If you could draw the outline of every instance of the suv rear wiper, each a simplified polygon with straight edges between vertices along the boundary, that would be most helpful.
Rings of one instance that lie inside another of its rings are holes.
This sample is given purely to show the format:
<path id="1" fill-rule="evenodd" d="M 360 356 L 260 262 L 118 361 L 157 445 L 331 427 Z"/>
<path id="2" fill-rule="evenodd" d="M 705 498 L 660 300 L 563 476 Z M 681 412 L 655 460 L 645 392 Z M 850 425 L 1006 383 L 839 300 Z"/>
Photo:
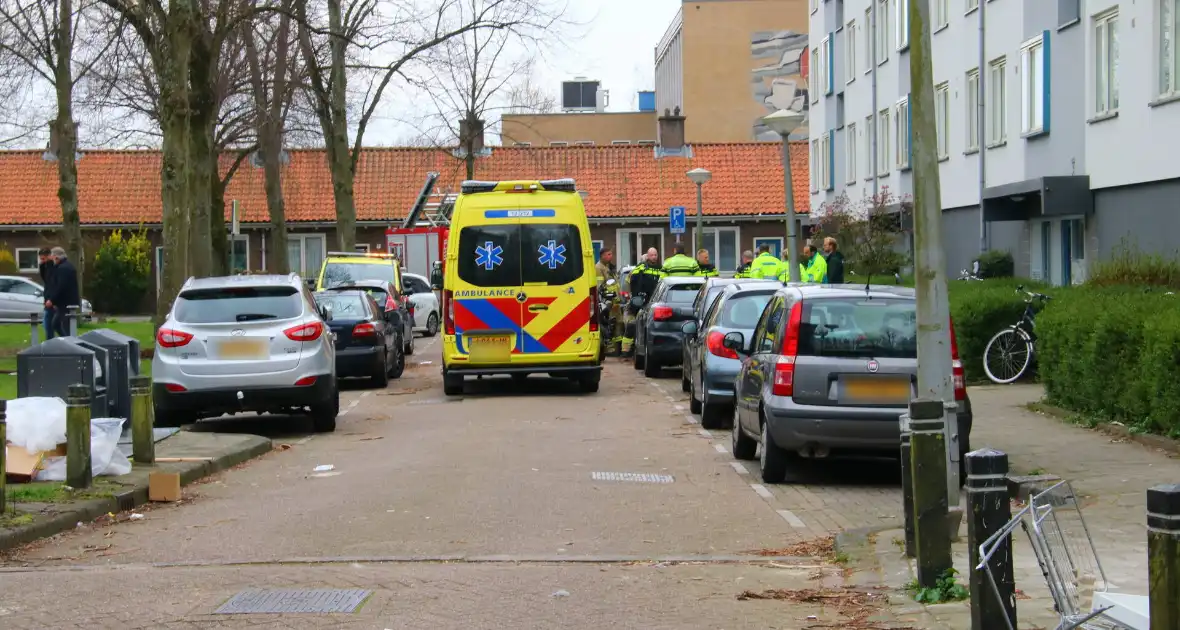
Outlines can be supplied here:
<path id="1" fill-rule="evenodd" d="M 277 317 L 277 315 L 261 313 L 243 313 L 236 316 L 236 321 L 240 322 L 261 320 L 266 319 L 273 319 Z"/>

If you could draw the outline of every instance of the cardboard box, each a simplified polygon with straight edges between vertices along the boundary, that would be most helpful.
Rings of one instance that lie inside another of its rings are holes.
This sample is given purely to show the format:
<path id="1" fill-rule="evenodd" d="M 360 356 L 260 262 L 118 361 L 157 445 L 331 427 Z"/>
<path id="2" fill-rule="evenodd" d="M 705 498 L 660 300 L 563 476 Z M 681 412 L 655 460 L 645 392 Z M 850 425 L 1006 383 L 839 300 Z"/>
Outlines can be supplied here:
<path id="1" fill-rule="evenodd" d="M 179 473 L 169 472 L 152 472 L 149 476 L 149 500 L 155 502 L 174 502 L 180 500 L 181 496 L 181 486 Z"/>
<path id="2" fill-rule="evenodd" d="M 31 482 L 45 455 L 44 452 L 31 453 L 25 449 L 8 443 L 6 447 L 5 471 L 7 480 L 15 482 Z"/>

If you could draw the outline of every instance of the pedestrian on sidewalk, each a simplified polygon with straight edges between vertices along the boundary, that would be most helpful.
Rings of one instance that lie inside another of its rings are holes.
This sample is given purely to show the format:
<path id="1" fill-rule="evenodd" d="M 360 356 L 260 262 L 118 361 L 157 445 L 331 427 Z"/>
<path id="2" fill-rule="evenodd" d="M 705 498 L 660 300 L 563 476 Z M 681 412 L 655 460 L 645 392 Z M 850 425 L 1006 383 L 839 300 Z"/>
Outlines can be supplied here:
<path id="1" fill-rule="evenodd" d="M 76 269 L 68 258 L 64 249 L 60 247 L 55 247 L 50 251 L 55 264 L 52 287 L 52 291 L 45 294 L 46 298 L 45 307 L 53 309 L 53 328 L 57 336 L 69 336 L 69 325 L 67 321 L 68 307 L 80 305 L 80 292 Z"/>
<path id="2" fill-rule="evenodd" d="M 823 239 L 823 255 L 826 260 L 828 284 L 844 284 L 844 258 L 842 252 L 838 251 L 836 238 L 828 236 Z"/>
<path id="3" fill-rule="evenodd" d="M 42 294 L 46 299 L 50 295 L 55 273 L 55 263 L 52 257 L 50 248 L 42 248 L 38 251 L 39 267 L 38 273 L 42 283 Z M 54 311 L 52 307 L 45 306 L 41 314 L 45 340 L 53 338 L 54 334 L 53 322 L 54 318 Z"/>

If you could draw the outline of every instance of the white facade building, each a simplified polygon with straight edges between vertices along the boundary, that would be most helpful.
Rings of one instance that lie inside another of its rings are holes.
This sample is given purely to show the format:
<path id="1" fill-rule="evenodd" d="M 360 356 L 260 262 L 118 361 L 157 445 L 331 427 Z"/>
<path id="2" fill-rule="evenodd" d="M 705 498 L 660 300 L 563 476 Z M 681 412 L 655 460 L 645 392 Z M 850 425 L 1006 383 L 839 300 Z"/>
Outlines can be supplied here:
<path id="1" fill-rule="evenodd" d="M 930 4 L 944 236 L 950 272 L 967 267 L 981 248 L 981 228 L 986 225 L 988 247 L 1012 251 L 1020 274 L 1061 284 L 1085 280 L 1088 262 L 1124 245 L 1146 252 L 1176 253 L 1180 244 L 1180 0 L 927 0 Z M 810 32 L 811 208 L 818 208 L 845 193 L 854 204 L 887 187 L 898 202 L 912 192 L 910 152 L 908 0 L 811 0 Z"/>

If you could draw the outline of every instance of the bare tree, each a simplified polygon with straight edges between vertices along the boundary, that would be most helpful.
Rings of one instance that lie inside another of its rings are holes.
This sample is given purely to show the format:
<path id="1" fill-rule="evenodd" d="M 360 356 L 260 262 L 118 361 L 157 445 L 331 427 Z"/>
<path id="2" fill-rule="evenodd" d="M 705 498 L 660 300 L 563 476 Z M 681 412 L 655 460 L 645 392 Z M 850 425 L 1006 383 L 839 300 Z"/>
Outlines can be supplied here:
<path id="1" fill-rule="evenodd" d="M 306 0 L 299 0 L 297 7 L 301 50 L 309 61 L 310 96 L 321 125 L 332 179 L 340 249 L 351 251 L 355 244 L 356 210 L 354 196 L 354 181 L 365 131 L 385 92 L 395 77 L 405 77 L 409 65 L 430 50 L 454 38 L 475 30 L 527 30 L 542 27 L 552 20 L 538 8 L 539 2 L 527 0 L 433 0 L 429 9 L 421 9 L 422 2 L 382 3 L 383 15 L 378 15 L 378 0 L 326 0 L 324 15 L 312 15 Z M 348 86 L 350 71 L 366 86 L 357 116 L 350 116 Z M 314 24 L 327 22 L 325 52 L 317 54 L 315 44 L 317 34 Z M 380 57 L 393 60 L 386 63 L 373 63 L 368 60 Z"/>
<path id="2" fill-rule="evenodd" d="M 14 79 L 22 70 L 32 76 L 29 86 L 41 82 L 54 90 L 56 114 L 51 126 L 50 149 L 57 159 L 59 180 L 58 197 L 61 205 L 63 225 L 62 231 L 68 253 L 77 266 L 80 284 L 85 272 L 85 260 L 78 207 L 77 174 L 76 156 L 78 144 L 77 129 L 73 111 L 74 89 L 116 40 L 107 23 L 97 17 L 92 3 L 75 10 L 73 0 L 0 0 L 0 52 L 10 60 L 4 64 Z M 80 59 L 75 59 L 75 49 L 80 35 L 81 40 L 89 43 Z"/>

